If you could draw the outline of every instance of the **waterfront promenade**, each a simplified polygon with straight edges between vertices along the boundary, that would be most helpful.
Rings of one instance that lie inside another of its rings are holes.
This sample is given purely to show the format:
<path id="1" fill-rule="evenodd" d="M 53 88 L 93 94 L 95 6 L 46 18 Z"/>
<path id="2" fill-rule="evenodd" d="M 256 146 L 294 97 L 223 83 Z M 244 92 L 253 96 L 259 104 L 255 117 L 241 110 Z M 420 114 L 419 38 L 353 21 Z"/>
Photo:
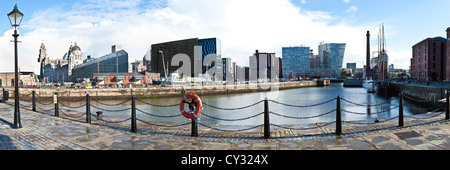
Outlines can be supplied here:
<path id="1" fill-rule="evenodd" d="M 59 95 L 59 96 L 68 100 L 75 98 L 86 96 L 88 94 L 99 99 L 105 99 L 109 100 L 114 99 L 120 99 L 129 98 L 129 96 L 137 96 L 146 98 L 167 97 L 182 97 L 186 94 L 193 93 L 201 95 L 235 94 L 238 93 L 249 93 L 267 91 L 271 91 L 291 89 L 313 87 L 319 87 L 330 86 L 330 80 L 311 80 L 309 81 L 277 82 L 242 84 L 229 84 L 225 85 L 221 84 L 211 85 L 181 85 L 153 86 L 142 88 L 103 88 L 99 89 L 71 88 L 56 88 L 52 87 L 34 88 L 20 88 L 20 98 L 31 98 L 33 90 L 36 92 L 36 96 L 43 97 L 52 97 L 56 91 Z M 10 98 L 14 97 L 14 87 L 8 87 L 4 90 L 9 91 Z"/>
<path id="2" fill-rule="evenodd" d="M 36 112 L 21 108 L 21 114 L 23 129 L 12 129 L 14 107 L 7 104 L 0 103 L 0 150 L 247 150 L 372 150 L 445 150 L 450 149 L 450 122 L 444 119 L 444 114 L 437 115 L 429 119 L 424 120 L 420 119 L 405 118 L 405 126 L 401 128 L 397 127 L 396 121 L 392 120 L 378 124 L 343 124 L 343 134 L 339 137 L 334 134 L 335 129 L 333 125 L 322 126 L 305 131 L 298 131 L 286 129 L 271 129 L 272 138 L 264 139 L 260 128 L 252 131 L 226 133 L 203 127 L 199 129 L 199 137 L 190 137 L 190 125 L 173 128 L 166 128 L 155 127 L 139 128 L 138 133 L 131 133 L 129 129 L 129 123 L 111 126 L 99 123 L 88 124 L 77 120 L 73 120 L 63 117 L 54 117 L 52 113 Z M 319 126 L 319 124 L 311 124 L 307 125 L 294 125 L 292 126 L 310 127 Z M 430 117 L 428 114 L 422 117 Z"/>

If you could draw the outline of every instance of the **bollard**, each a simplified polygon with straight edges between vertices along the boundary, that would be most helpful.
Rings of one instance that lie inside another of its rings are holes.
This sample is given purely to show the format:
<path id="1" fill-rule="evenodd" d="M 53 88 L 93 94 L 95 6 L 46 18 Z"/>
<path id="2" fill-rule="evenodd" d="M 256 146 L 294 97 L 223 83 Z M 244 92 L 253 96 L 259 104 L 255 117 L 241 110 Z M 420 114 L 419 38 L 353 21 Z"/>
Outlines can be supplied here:
<path id="1" fill-rule="evenodd" d="M 32 94 L 32 111 L 36 112 L 36 100 L 35 95 L 36 93 L 33 89 Z"/>
<path id="2" fill-rule="evenodd" d="M 53 98 L 54 96 L 55 111 L 55 116 L 58 117 L 59 117 L 59 110 L 58 101 L 59 103 L 58 98 L 58 94 L 56 91 L 54 95 Z"/>
<path id="3" fill-rule="evenodd" d="M 271 137 L 270 132 L 270 124 L 269 113 L 269 109 L 268 98 L 266 97 L 264 101 L 264 138 L 269 138 Z"/>
<path id="4" fill-rule="evenodd" d="M 341 113 L 340 96 L 337 96 L 336 105 L 336 135 L 339 135 L 339 137 L 342 133 L 342 126 Z"/>
<path id="5" fill-rule="evenodd" d="M 198 117 L 196 117 L 190 120 L 192 121 L 191 125 L 191 137 L 198 137 Z"/>
<path id="6" fill-rule="evenodd" d="M 400 93 L 399 96 L 399 116 L 398 125 L 399 127 L 403 127 L 404 125 L 404 121 L 403 106 L 403 93 Z"/>
<path id="7" fill-rule="evenodd" d="M 132 109 L 131 116 L 131 131 L 132 133 L 136 133 L 137 132 L 136 113 L 135 100 L 135 96 L 132 96 L 132 107 L 131 111 Z"/>
<path id="8" fill-rule="evenodd" d="M 446 112 L 445 119 L 448 120 L 450 119 L 450 108 L 449 103 L 450 105 L 449 100 L 449 90 L 446 90 L 447 94 L 446 92 Z"/>
<path id="9" fill-rule="evenodd" d="M 90 103 L 90 95 L 88 94 L 86 94 L 86 123 L 91 123 L 91 118 Z"/>

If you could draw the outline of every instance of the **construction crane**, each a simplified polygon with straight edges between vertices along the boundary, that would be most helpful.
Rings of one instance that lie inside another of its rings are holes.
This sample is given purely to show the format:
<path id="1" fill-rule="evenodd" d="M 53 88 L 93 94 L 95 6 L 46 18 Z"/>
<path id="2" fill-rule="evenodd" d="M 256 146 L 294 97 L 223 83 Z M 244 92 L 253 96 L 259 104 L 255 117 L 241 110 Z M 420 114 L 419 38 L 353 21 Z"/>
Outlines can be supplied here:
<path id="1" fill-rule="evenodd" d="M 168 80 L 167 73 L 168 75 L 168 67 L 166 71 L 166 68 L 164 58 L 165 58 L 163 53 L 165 53 L 163 51 L 159 51 L 160 55 L 161 53 L 163 63 L 163 67 L 166 81 Z M 167 64 L 168 66 L 168 63 Z"/>

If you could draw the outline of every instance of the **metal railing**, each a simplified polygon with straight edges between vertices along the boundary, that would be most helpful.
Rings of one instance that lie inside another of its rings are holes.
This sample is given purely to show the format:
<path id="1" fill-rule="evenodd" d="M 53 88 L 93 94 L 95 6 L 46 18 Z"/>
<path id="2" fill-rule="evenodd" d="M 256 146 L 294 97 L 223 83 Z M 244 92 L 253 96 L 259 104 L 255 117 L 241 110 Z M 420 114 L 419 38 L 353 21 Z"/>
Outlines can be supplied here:
<path id="1" fill-rule="evenodd" d="M 138 112 L 151 117 L 166 118 L 168 119 L 181 117 L 182 115 L 178 113 L 171 115 L 158 115 L 144 109 L 136 107 L 136 101 L 145 105 L 153 107 L 162 107 L 166 108 L 179 106 L 179 104 L 163 105 L 154 104 L 138 99 L 134 96 L 121 102 L 115 103 L 106 103 L 94 98 L 93 99 L 98 105 L 91 105 L 91 98 L 88 94 L 71 102 L 82 103 L 80 106 L 70 106 L 70 104 L 65 104 L 60 101 L 57 93 L 52 97 L 43 98 L 36 95 L 35 91 L 33 91 L 30 99 L 22 101 L 32 102 L 29 104 L 20 103 L 22 107 L 31 107 L 32 112 L 39 110 L 46 113 L 54 111 L 54 116 L 59 117 L 60 113 L 69 118 L 79 118 L 85 116 L 86 123 L 92 123 L 92 116 L 96 118 L 95 120 L 107 123 L 119 124 L 121 123 L 130 122 L 129 125 L 132 133 L 137 133 L 137 121 L 153 126 L 170 128 L 184 126 L 191 124 L 191 136 L 198 137 L 198 125 L 218 131 L 227 132 L 241 132 L 259 128 L 263 128 L 264 134 L 264 138 L 271 138 L 270 130 L 271 126 L 283 129 L 298 130 L 309 130 L 323 127 L 335 124 L 335 135 L 342 135 L 342 123 L 355 124 L 372 124 L 388 122 L 397 118 L 399 127 L 404 126 L 404 118 L 419 119 L 428 119 L 436 117 L 444 113 L 444 111 L 429 117 L 420 117 L 404 116 L 403 111 L 403 102 L 404 98 L 411 100 L 400 92 L 399 97 L 399 105 L 376 112 L 372 112 L 369 114 L 381 114 L 396 109 L 400 110 L 398 116 L 374 122 L 364 122 L 346 121 L 342 120 L 342 113 L 361 115 L 366 115 L 368 113 L 351 111 L 341 108 L 341 102 L 345 102 L 351 105 L 363 107 L 374 107 L 388 104 L 388 102 L 373 104 L 362 104 L 348 100 L 339 96 L 326 101 L 307 105 L 299 105 L 284 103 L 278 101 L 266 99 L 244 106 L 232 108 L 225 108 L 216 106 L 203 102 L 203 105 L 212 109 L 227 111 L 245 110 L 254 107 L 262 107 L 259 105 L 263 104 L 263 111 L 246 117 L 226 118 L 217 117 L 202 111 L 201 115 L 203 115 L 209 119 L 231 122 L 243 121 L 256 118 L 263 116 L 264 121 L 257 125 L 240 129 L 222 129 L 208 125 L 203 123 L 199 123 L 197 118 L 191 120 L 191 122 L 169 125 L 141 119 L 137 117 L 136 113 Z M 303 108 L 318 107 L 332 102 L 336 102 L 336 108 L 324 113 L 308 116 L 296 116 L 288 115 L 270 110 L 270 103 L 284 107 L 297 108 Z M 310 119 L 322 117 L 335 113 L 336 115 L 335 121 L 317 123 L 315 127 L 295 128 L 269 122 L 272 115 L 273 116 L 296 120 Z M 131 112 L 131 117 L 119 120 L 115 119 L 106 119 L 99 115 L 95 115 L 91 113 L 91 107 L 104 112 Z M 446 99 L 445 120 L 450 120 L 449 107 L 449 93 L 447 93 Z M 131 105 L 123 109 L 108 109 L 101 106 L 110 106 L 127 105 L 131 100 Z M 86 112 L 79 112 L 74 114 L 72 109 L 79 109 L 86 108 Z M 52 102 L 45 102 L 51 98 Z M 60 104 L 63 108 L 59 108 Z M 84 103 L 81 101 L 87 101 Z"/>

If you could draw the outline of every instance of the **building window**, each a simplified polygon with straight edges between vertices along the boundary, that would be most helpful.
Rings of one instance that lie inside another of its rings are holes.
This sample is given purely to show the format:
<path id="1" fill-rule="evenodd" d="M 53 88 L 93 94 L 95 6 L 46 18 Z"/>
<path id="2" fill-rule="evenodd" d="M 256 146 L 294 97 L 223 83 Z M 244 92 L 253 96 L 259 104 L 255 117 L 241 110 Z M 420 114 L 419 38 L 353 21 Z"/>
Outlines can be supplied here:
<path id="1" fill-rule="evenodd" d="M 11 79 L 11 85 L 14 86 L 14 79 Z"/>

